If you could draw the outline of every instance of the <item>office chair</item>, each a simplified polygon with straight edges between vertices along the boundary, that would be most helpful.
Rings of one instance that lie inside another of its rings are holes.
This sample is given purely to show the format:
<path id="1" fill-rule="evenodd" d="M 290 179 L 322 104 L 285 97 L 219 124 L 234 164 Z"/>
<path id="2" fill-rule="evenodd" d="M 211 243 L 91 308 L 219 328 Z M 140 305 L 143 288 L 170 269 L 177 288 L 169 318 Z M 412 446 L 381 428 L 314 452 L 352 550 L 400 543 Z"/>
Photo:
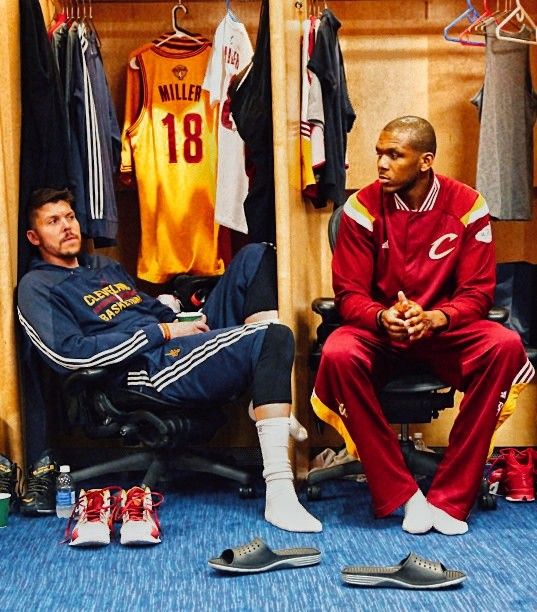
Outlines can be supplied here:
<path id="1" fill-rule="evenodd" d="M 442 454 L 416 450 L 409 435 L 409 424 L 428 423 L 438 417 L 441 410 L 453 407 L 455 389 L 449 387 L 427 369 L 426 365 L 417 363 L 411 364 L 401 363 L 398 375 L 384 386 L 379 393 L 380 402 L 389 423 L 400 425 L 400 444 L 404 459 L 413 475 L 433 476 Z M 330 333 L 342 324 L 333 298 L 321 297 L 313 300 L 311 309 L 323 319 L 315 332 L 317 336 L 309 358 L 310 369 L 315 373 L 318 369 L 323 345 Z M 331 479 L 364 474 L 359 459 L 326 468 L 320 468 L 310 472 L 306 480 L 308 499 L 315 500 L 321 497 L 321 482 Z M 336 207 L 330 218 L 328 228 L 329 244 L 333 252 L 344 207 Z M 495 508 L 496 498 L 488 493 L 488 485 L 483 481 L 477 502 L 482 509 Z M 502 308 L 492 308 L 488 315 L 489 320 L 505 323 L 509 313 Z M 324 425 L 318 420 L 319 427 Z"/>
<path id="2" fill-rule="evenodd" d="M 143 471 L 141 486 L 155 487 L 159 481 L 170 478 L 173 472 L 181 470 L 213 474 L 239 482 L 239 495 L 243 498 L 254 497 L 253 478 L 247 471 L 226 465 L 193 450 L 192 446 L 209 441 L 225 421 L 224 415 L 218 406 L 178 405 L 135 391 L 111 386 L 109 370 L 98 367 L 77 370 L 63 381 L 62 390 L 70 424 L 81 427 L 86 436 L 93 439 L 116 438 L 128 445 L 137 445 L 137 450 L 127 456 L 104 462 L 72 472 L 72 478 L 78 482 L 117 472 Z"/>
<path id="3" fill-rule="evenodd" d="M 136 451 L 125 457 L 100 463 L 89 467 L 74 471 L 71 475 L 76 482 L 118 472 L 143 471 L 141 485 L 152 488 L 161 480 L 168 479 L 173 471 L 182 470 L 214 474 L 239 483 L 239 495 L 243 498 L 255 497 L 253 478 L 247 471 L 226 465 L 193 450 L 192 446 L 209 441 L 226 420 L 220 407 L 215 405 L 201 406 L 198 401 L 195 405 L 174 404 L 157 397 L 112 385 L 110 373 L 107 368 L 95 367 L 77 370 L 62 381 L 62 393 L 69 423 L 74 426 L 80 426 L 85 435 L 93 439 L 116 438 L 129 445 L 136 445 Z M 174 292 L 181 301 L 184 310 L 200 308 L 219 277 L 196 277 L 182 275 L 174 281 Z"/>

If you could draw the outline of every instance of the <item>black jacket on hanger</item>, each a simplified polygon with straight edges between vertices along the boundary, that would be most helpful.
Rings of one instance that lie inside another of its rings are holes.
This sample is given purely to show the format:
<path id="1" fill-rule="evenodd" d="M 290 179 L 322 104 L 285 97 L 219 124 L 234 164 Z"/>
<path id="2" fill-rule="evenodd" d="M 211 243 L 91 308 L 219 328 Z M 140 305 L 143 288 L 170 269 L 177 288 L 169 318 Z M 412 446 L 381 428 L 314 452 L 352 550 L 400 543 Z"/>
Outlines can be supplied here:
<path id="1" fill-rule="evenodd" d="M 67 124 L 58 71 L 46 30 L 42 11 L 38 0 L 20 0 L 21 102 L 22 109 L 21 128 L 20 172 L 19 176 L 20 190 L 19 214 L 18 279 L 27 271 L 32 252 L 26 237 L 27 221 L 27 209 L 30 195 L 36 188 L 47 187 L 65 188 L 68 184 L 67 157 L 68 149 Z"/>
<path id="2" fill-rule="evenodd" d="M 343 59 L 338 38 L 338 33 L 341 23 L 329 9 L 325 9 L 322 14 L 313 53 L 307 67 L 318 76 L 321 84 L 325 121 L 324 129 L 325 155 L 326 162 L 320 173 L 320 195 L 325 200 L 332 200 L 337 206 L 345 203 L 347 133 L 351 130 L 356 117 L 349 98 Z"/>
<path id="3" fill-rule="evenodd" d="M 251 242 L 268 242 L 275 244 L 276 236 L 274 177 L 272 130 L 272 101 L 269 14 L 268 0 L 263 0 L 256 46 L 251 67 L 241 83 L 239 74 L 236 78 L 235 85 L 239 82 L 239 87 L 230 86 L 231 111 L 239 133 L 245 143 L 247 150 L 247 161 L 252 167 L 247 171 L 250 178 L 249 191 L 244 203 L 245 214 L 248 227 L 248 235 Z"/>

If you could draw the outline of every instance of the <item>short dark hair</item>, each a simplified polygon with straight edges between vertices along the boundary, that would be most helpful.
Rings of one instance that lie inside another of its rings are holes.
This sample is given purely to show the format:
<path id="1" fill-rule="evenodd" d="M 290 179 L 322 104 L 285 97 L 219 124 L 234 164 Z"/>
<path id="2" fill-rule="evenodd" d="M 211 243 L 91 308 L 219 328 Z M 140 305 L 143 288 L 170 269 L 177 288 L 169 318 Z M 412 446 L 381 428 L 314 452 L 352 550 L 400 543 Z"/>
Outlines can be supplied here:
<path id="1" fill-rule="evenodd" d="M 412 147 L 417 151 L 424 153 L 430 152 L 436 155 L 437 144 L 435 131 L 432 125 L 426 120 L 420 117 L 414 116 L 403 116 L 390 121 L 383 129 L 383 131 L 391 132 L 398 131 L 405 132 L 409 137 L 409 141 Z"/>
<path id="2" fill-rule="evenodd" d="M 27 214 L 29 227 L 32 228 L 36 215 L 36 211 L 47 203 L 55 203 L 61 201 L 67 201 L 73 208 L 74 197 L 71 191 L 67 188 L 58 189 L 56 188 L 46 187 L 44 188 L 40 188 L 32 192 L 30 197 Z"/>

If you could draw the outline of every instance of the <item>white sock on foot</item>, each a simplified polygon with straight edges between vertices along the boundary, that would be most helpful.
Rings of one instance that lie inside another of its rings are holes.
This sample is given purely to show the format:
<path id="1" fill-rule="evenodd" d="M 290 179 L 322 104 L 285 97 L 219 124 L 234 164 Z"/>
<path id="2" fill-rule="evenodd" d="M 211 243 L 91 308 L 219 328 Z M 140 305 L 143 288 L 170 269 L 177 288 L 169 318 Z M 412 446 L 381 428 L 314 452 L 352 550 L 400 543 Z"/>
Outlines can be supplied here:
<path id="1" fill-rule="evenodd" d="M 429 502 L 428 504 L 430 509 L 433 520 L 433 525 L 436 530 L 445 535 L 462 535 L 468 531 L 468 524 L 464 521 L 455 518 L 443 510 L 435 506 Z"/>
<path id="2" fill-rule="evenodd" d="M 308 437 L 308 433 L 306 429 L 296 418 L 292 413 L 289 418 L 290 420 L 290 427 L 289 434 L 295 441 L 300 442 L 305 441 Z M 248 409 L 248 413 L 252 421 L 256 422 L 256 418 L 252 402 L 250 402 Z"/>
<path id="3" fill-rule="evenodd" d="M 403 530 L 413 534 L 420 534 L 428 532 L 433 527 L 433 518 L 429 506 L 425 497 L 419 488 L 408 501 L 404 505 L 404 519 L 402 525 Z"/>
<path id="4" fill-rule="evenodd" d="M 265 519 L 270 523 L 282 529 L 297 532 L 322 532 L 322 524 L 301 505 L 297 497 L 293 484 L 293 475 L 288 457 L 289 429 L 290 418 L 286 417 L 277 417 L 260 420 L 256 422 L 264 464 L 263 476 L 266 482 L 266 494 Z"/>

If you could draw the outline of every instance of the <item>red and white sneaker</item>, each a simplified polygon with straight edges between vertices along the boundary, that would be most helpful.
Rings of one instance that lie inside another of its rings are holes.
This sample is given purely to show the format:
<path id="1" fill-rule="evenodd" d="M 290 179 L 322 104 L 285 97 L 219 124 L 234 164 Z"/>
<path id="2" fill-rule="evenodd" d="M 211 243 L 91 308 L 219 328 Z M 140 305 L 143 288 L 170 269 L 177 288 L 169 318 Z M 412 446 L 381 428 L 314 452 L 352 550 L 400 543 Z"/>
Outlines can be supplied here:
<path id="1" fill-rule="evenodd" d="M 101 546 L 109 544 L 113 527 L 112 512 L 115 498 L 111 494 L 111 489 L 119 489 L 117 487 L 100 489 L 81 490 L 65 531 L 65 540 L 72 546 Z M 72 520 L 78 516 L 78 520 L 70 533 Z"/>
<path id="2" fill-rule="evenodd" d="M 116 520 L 122 519 L 122 525 L 120 529 L 120 543 L 124 545 L 137 545 L 156 544 L 161 542 L 160 536 L 161 532 L 160 525 L 156 509 L 162 502 L 164 497 L 161 493 L 153 492 L 147 487 L 143 488 L 136 486 L 127 491 L 122 490 L 119 505 L 115 508 Z"/>
<path id="3" fill-rule="evenodd" d="M 534 472 L 534 454 L 532 449 L 525 449 L 521 451 L 514 448 L 502 449 L 499 456 L 492 465 L 492 471 L 489 476 L 488 480 L 492 485 L 495 481 L 499 483 L 499 491 L 505 494 L 506 500 L 514 502 L 531 502 L 535 500 Z"/>

